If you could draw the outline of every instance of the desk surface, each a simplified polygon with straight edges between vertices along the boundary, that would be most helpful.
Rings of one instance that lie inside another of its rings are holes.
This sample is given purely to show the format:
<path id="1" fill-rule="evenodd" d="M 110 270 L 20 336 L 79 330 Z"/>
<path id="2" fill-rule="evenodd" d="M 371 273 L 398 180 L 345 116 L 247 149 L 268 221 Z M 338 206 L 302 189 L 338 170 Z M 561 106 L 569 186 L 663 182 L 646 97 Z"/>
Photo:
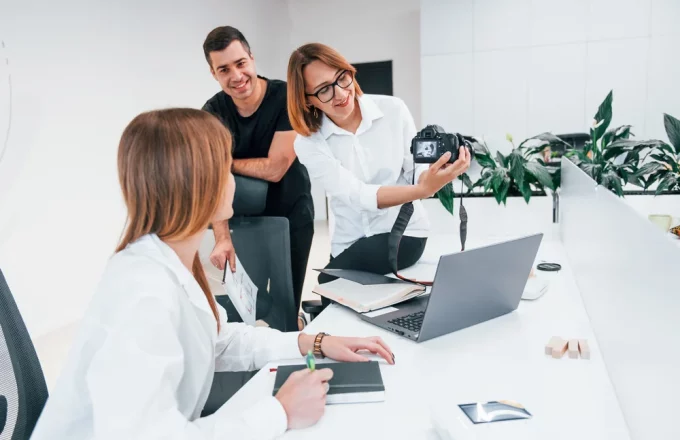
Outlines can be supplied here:
<path id="1" fill-rule="evenodd" d="M 356 336 L 380 335 L 392 347 L 396 357 L 396 365 L 381 364 L 381 369 L 386 389 L 386 402 L 380 403 L 327 406 L 326 414 L 316 426 L 303 430 L 287 432 L 285 439 L 344 439 L 348 438 L 437 439 L 432 424 L 432 407 L 443 413 L 460 414 L 457 404 L 506 399 L 521 402 L 534 417 L 527 421 L 503 422 L 474 426 L 478 438 L 529 439 L 629 439 L 629 434 L 560 242 L 544 240 L 536 260 L 559 262 L 563 268 L 559 273 L 538 273 L 550 279 L 550 288 L 544 296 L 533 302 L 522 301 L 516 311 L 508 315 L 419 344 L 393 334 L 362 321 L 350 310 L 334 305 L 328 308 L 307 327 L 306 333 L 325 331 L 333 335 Z M 556 360 L 544 354 L 544 344 L 554 335 L 587 339 L 591 348 L 591 360 L 564 358 Z M 272 393 L 275 374 L 264 368 L 226 404 L 236 411 Z M 417 266 L 403 272 L 409 275 L 432 276 L 436 267 L 436 257 L 456 243 L 453 238 L 433 241 Z"/>

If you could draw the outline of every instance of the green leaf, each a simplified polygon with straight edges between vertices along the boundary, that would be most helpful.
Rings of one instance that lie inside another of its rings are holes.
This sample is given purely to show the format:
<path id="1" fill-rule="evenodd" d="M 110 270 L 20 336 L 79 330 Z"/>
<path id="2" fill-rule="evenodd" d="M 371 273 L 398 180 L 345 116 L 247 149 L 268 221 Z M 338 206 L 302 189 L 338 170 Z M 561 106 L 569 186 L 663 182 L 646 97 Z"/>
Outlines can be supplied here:
<path id="1" fill-rule="evenodd" d="M 536 162 L 528 162 L 524 164 L 524 166 L 526 171 L 530 174 L 545 188 L 554 189 L 552 177 L 549 172 L 547 168 L 540 164 Z"/>
<path id="2" fill-rule="evenodd" d="M 658 140 L 638 140 L 622 139 L 616 141 L 609 145 L 607 149 L 618 148 L 622 148 L 626 150 L 643 150 L 649 148 L 660 148 L 665 142 Z"/>
<path id="3" fill-rule="evenodd" d="M 466 172 L 458 177 L 459 180 L 463 181 L 464 184 L 467 188 L 469 193 L 473 188 L 474 186 L 468 174 Z"/>
<path id="4" fill-rule="evenodd" d="M 507 168 L 508 164 L 507 166 L 506 157 L 499 151 L 497 151 L 496 154 L 496 159 L 498 163 L 499 166 L 505 167 Z"/>
<path id="5" fill-rule="evenodd" d="M 451 181 L 440 189 L 436 194 L 442 204 L 446 210 L 453 214 L 454 210 L 454 202 L 453 204 L 454 195 Z"/>
<path id="6" fill-rule="evenodd" d="M 480 153 L 475 155 L 475 160 L 484 168 L 496 169 L 496 164 L 494 160 L 491 156 L 491 155 L 484 153 Z"/>
<path id="7" fill-rule="evenodd" d="M 518 150 L 514 150 L 509 157 L 509 172 L 510 176 L 516 183 L 520 188 L 524 181 L 524 177 L 525 171 L 523 166 L 525 159 L 520 155 Z"/>
<path id="8" fill-rule="evenodd" d="M 612 142 L 616 141 L 620 139 L 628 139 L 632 133 L 631 132 L 632 125 L 624 125 L 613 129 L 607 130 L 603 137 L 603 144 L 607 145 Z"/>
<path id="9" fill-rule="evenodd" d="M 680 120 L 679 120 L 672 116 L 664 113 L 664 124 L 667 135 L 671 144 L 674 146 L 676 154 L 680 154 Z"/>
<path id="10" fill-rule="evenodd" d="M 519 189 L 526 203 L 529 203 L 529 201 L 531 197 L 531 188 L 530 184 L 526 181 L 525 182 L 524 180 L 523 185 L 519 186 Z"/>
<path id="11" fill-rule="evenodd" d="M 599 139 L 603 136 L 610 124 L 612 117 L 612 111 L 613 91 L 610 91 L 607 96 L 600 105 L 596 114 L 595 117 L 596 122 L 598 123 L 602 122 L 597 128 L 593 128 L 592 131 L 594 132 L 593 139 Z"/>
<path id="12" fill-rule="evenodd" d="M 498 204 L 502 203 L 506 205 L 508 190 L 509 191 L 511 179 L 506 175 L 502 180 L 498 189 L 495 195 Z"/>
<path id="13" fill-rule="evenodd" d="M 655 195 L 658 195 L 664 191 L 672 188 L 679 184 L 679 177 L 670 173 L 662 179 L 656 189 Z"/>
<path id="14" fill-rule="evenodd" d="M 562 146 L 566 149 L 571 148 L 571 145 L 564 141 L 560 138 L 553 134 L 549 132 L 544 132 L 529 138 L 528 138 L 521 143 L 518 148 L 522 148 L 525 143 L 532 140 L 538 140 L 542 141 L 541 146 L 533 147 L 531 150 L 539 149 L 539 153 L 547 145 L 558 145 Z"/>
<path id="15" fill-rule="evenodd" d="M 643 176 L 642 179 L 644 182 L 644 187 L 645 191 L 647 189 L 653 184 L 668 173 L 668 171 L 666 170 L 662 170 L 649 174 L 646 179 Z"/>
<path id="16" fill-rule="evenodd" d="M 623 197 L 623 190 L 621 180 L 618 175 L 617 175 L 612 171 L 608 171 L 602 175 L 602 185 L 615 192 L 619 197 Z"/>
<path id="17" fill-rule="evenodd" d="M 651 162 L 644 165 L 637 170 L 634 174 L 637 177 L 641 177 L 652 173 L 658 171 L 666 169 L 664 165 L 660 163 L 656 162 Z"/>
<path id="18" fill-rule="evenodd" d="M 561 167 L 550 171 L 551 173 L 553 185 L 553 190 L 557 190 L 561 185 Z"/>
<path id="19" fill-rule="evenodd" d="M 629 151 L 626 155 L 624 160 L 624 164 L 632 166 L 636 168 L 637 168 L 638 165 L 640 161 L 640 155 L 639 151 L 633 150 L 635 151 Z"/>
<path id="20" fill-rule="evenodd" d="M 601 183 L 602 164 L 588 163 L 584 162 L 580 164 L 580 168 L 595 180 L 596 183 Z"/>
<path id="21" fill-rule="evenodd" d="M 665 163 L 672 166 L 673 163 L 675 163 L 675 158 L 664 151 L 660 149 L 661 153 L 659 154 L 656 153 L 650 154 L 650 158 L 652 158 L 660 162 Z"/>
<path id="22" fill-rule="evenodd" d="M 603 157 L 604 160 L 611 160 L 625 153 L 626 151 L 623 147 L 619 146 L 610 146 L 604 150 Z"/>
<path id="23" fill-rule="evenodd" d="M 663 143 L 662 144 L 658 146 L 658 149 L 662 151 L 666 152 L 673 156 L 676 154 L 676 153 L 670 145 Z"/>
<path id="24" fill-rule="evenodd" d="M 492 189 L 496 192 L 497 192 L 500 186 L 506 175 L 506 173 L 505 169 L 500 168 L 492 171 L 491 184 Z"/>

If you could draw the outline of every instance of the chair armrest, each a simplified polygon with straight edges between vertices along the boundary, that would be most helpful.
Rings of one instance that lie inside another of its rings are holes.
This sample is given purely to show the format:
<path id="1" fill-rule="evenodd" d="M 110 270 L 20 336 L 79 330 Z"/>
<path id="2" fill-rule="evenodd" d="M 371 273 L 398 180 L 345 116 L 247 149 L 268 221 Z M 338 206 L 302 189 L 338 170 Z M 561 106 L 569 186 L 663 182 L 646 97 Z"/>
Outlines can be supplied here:
<path id="1" fill-rule="evenodd" d="M 301 305 L 303 311 L 313 316 L 315 316 L 322 312 L 323 310 L 322 302 L 319 300 L 311 300 L 307 301 L 303 301 Z"/>
<path id="2" fill-rule="evenodd" d="M 8 405 L 7 400 L 4 395 L 0 395 L 0 434 L 2 434 L 4 430 L 6 422 L 7 416 Z"/>
<path id="3" fill-rule="evenodd" d="M 233 204 L 234 216 L 246 216 L 261 215 L 265 209 L 269 183 L 263 180 L 239 175 L 234 175 L 236 187 Z"/>

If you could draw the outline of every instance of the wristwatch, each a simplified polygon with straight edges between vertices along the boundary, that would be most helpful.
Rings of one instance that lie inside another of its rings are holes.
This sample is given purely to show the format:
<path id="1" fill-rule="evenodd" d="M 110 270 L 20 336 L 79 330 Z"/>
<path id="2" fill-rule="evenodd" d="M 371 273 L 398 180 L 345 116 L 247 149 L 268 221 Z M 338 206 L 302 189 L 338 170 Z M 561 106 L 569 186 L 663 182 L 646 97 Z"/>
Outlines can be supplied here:
<path id="1" fill-rule="evenodd" d="M 313 349 L 313 353 L 315 357 L 320 358 L 324 358 L 325 356 L 321 349 L 321 345 L 322 341 L 325 336 L 329 336 L 327 333 L 321 332 L 316 335 L 314 342 Z"/>

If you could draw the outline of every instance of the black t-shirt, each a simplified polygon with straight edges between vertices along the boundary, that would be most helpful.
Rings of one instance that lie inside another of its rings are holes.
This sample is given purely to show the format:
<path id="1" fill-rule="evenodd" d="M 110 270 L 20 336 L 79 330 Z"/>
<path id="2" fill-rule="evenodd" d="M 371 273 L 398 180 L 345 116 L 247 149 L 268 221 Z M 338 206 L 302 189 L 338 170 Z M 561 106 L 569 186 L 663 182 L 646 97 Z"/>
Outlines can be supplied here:
<path id="1" fill-rule="evenodd" d="M 257 76 L 267 81 L 265 95 L 258 109 L 251 116 L 245 117 L 240 115 L 231 97 L 222 90 L 205 103 L 202 109 L 219 117 L 232 134 L 233 140 L 232 154 L 235 159 L 262 158 L 267 157 L 275 132 L 292 130 L 287 111 L 287 94 L 286 81 L 272 80 Z M 296 158 L 280 182 L 269 182 L 269 187 L 265 215 L 285 216 L 299 224 L 308 221 L 313 221 L 314 215 L 310 182 L 307 170 Z"/>

